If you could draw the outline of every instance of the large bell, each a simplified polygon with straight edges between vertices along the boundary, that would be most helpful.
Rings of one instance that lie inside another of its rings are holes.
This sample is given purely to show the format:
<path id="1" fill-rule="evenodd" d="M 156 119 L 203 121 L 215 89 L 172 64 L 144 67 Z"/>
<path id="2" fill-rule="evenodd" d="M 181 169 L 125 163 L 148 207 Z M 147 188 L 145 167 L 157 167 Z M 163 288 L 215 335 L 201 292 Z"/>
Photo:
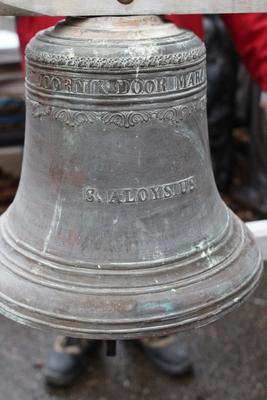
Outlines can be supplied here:
<path id="1" fill-rule="evenodd" d="M 262 270 L 259 252 L 245 225 L 227 208 L 219 196 L 214 182 L 209 153 L 206 112 L 205 45 L 193 34 L 153 16 L 142 17 L 80 18 L 70 19 L 47 31 L 41 33 L 29 44 L 27 52 L 27 121 L 25 150 L 21 183 L 14 203 L 1 218 L 0 237 L 0 309 L 8 317 L 34 327 L 50 327 L 68 335 L 102 339 L 121 339 L 165 334 L 187 327 L 202 325 L 219 317 L 239 304 L 255 288 Z"/>

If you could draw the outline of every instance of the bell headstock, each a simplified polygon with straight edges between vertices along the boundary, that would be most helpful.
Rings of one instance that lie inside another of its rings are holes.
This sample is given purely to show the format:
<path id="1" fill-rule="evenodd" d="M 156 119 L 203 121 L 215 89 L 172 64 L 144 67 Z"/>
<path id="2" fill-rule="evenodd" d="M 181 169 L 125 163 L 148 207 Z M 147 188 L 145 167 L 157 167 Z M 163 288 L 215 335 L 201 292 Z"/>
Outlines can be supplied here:
<path id="1" fill-rule="evenodd" d="M 267 12 L 267 0 L 185 0 L 125 0 L 100 0 L 96 1 L 68 0 L 0 0 L 0 15 L 24 15 L 37 14 L 59 16 L 63 14 L 68 16 L 91 15 L 130 15 L 153 14 L 168 14 L 172 13 L 181 14 L 220 13 L 251 12 Z"/>

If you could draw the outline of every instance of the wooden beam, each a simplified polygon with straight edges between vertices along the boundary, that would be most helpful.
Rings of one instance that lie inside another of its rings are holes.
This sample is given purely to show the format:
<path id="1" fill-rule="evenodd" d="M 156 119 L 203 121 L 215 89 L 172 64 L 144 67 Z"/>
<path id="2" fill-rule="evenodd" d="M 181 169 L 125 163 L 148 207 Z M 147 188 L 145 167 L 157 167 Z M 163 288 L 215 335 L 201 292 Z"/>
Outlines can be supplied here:
<path id="1" fill-rule="evenodd" d="M 92 0 L 88 1 L 76 0 L 0 0 L 0 15 L 29 15 L 33 13 L 39 14 L 59 16 L 64 15 L 124 15 L 147 14 L 167 14 L 172 13 L 183 14 L 210 13 L 215 14 L 219 13 L 256 12 L 267 12 L 267 0 L 152 0 L 134 0 L 129 4 L 125 5 L 117 0 Z"/>

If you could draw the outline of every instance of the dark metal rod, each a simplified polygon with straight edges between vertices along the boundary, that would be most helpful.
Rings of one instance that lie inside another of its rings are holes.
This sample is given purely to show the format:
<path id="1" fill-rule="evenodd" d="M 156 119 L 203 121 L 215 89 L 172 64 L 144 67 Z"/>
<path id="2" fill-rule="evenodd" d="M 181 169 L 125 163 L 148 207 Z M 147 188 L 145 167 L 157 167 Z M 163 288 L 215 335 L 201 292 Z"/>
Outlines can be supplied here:
<path id="1" fill-rule="evenodd" d="M 113 340 L 108 340 L 107 342 L 106 340 L 107 351 L 107 355 L 108 357 L 112 357 L 116 356 L 117 345 L 117 341 Z"/>

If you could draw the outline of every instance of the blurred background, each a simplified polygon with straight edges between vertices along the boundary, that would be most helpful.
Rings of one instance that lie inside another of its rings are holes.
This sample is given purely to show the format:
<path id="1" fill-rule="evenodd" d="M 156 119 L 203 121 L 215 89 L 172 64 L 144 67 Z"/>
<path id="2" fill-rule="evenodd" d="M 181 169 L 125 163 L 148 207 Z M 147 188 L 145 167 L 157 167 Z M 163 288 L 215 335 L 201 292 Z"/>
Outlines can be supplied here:
<path id="1" fill-rule="evenodd" d="M 0 17 L 0 214 L 4 211 L 13 198 L 16 191 L 21 166 L 24 137 L 25 121 L 24 88 L 24 78 L 21 69 L 21 55 L 19 47 L 19 40 L 16 32 L 15 19 L 11 17 Z"/>

